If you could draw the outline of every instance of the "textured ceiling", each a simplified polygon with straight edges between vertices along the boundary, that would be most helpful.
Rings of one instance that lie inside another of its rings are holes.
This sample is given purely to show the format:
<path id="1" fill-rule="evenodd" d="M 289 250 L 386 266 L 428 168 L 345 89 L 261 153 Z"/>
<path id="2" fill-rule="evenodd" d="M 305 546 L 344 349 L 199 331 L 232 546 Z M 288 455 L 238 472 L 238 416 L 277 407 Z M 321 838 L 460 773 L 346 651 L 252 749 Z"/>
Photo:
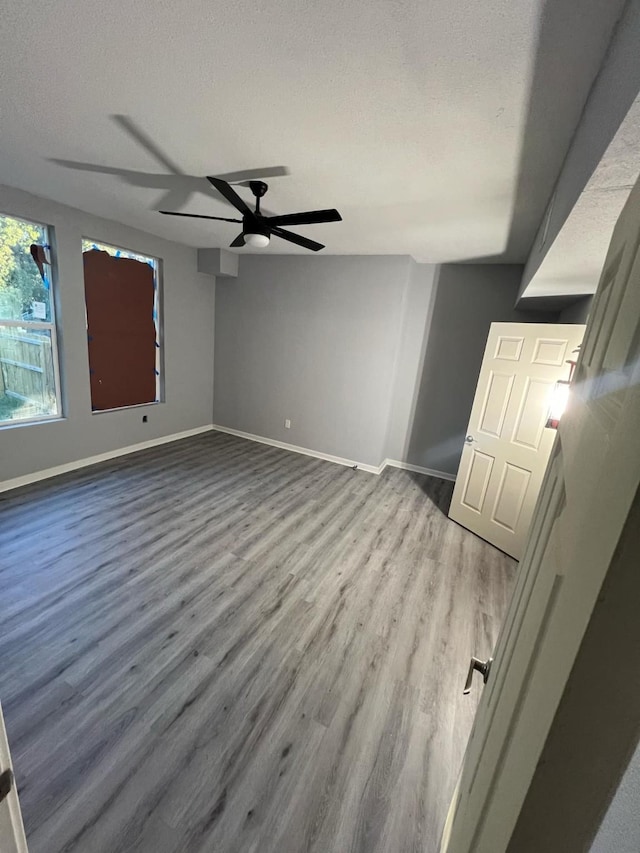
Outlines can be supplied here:
<path id="1" fill-rule="evenodd" d="M 127 114 L 187 177 L 280 165 L 288 165 L 291 175 L 272 179 L 265 206 L 274 213 L 337 206 L 345 222 L 306 227 L 299 232 L 327 243 L 327 253 L 407 253 L 428 262 L 490 258 L 524 261 L 621 6 L 617 0 L 553 0 L 545 5 L 539 0 L 355 0 L 344 2 L 176 0 L 46 0 L 36 5 L 17 0 L 3 0 L 0 21 L 0 126 L 2 130 L 0 181 L 194 246 L 226 246 L 236 234 L 234 225 L 173 220 L 155 213 L 164 180 L 148 176 L 168 171 L 110 117 Z M 197 190 L 182 210 L 229 216 L 229 208 L 201 182 L 172 175 L 166 181 L 167 188 Z M 64 168 L 50 157 L 107 167 L 107 174 Z M 267 251 L 300 251 L 276 240 Z"/>
<path id="2" fill-rule="evenodd" d="M 632 189 L 640 175 L 640 96 L 633 105 L 602 158 L 524 293 L 524 298 L 595 294 L 605 261 L 614 228 Z"/>

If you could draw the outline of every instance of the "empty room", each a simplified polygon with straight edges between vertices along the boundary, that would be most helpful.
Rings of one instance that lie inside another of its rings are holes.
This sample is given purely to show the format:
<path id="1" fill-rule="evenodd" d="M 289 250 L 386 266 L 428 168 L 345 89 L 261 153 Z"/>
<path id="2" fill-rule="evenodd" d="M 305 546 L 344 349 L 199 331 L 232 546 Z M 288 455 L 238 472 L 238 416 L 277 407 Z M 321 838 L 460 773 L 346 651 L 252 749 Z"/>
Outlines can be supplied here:
<path id="1" fill-rule="evenodd" d="M 250 4 L 60 1 L 34 6 L 3 0 L 0 30 L 0 853 L 636 853 L 640 847 L 640 630 L 637 622 L 640 488 L 640 0 L 531 0 Z"/>

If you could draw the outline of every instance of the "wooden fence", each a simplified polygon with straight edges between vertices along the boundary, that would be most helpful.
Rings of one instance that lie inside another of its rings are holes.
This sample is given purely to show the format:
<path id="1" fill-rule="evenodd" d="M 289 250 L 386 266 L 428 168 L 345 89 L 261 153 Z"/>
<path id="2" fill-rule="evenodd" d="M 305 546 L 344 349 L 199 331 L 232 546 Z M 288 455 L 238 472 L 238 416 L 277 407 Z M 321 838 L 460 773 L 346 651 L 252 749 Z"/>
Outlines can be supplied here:
<path id="1" fill-rule="evenodd" d="M 0 391 L 12 397 L 20 399 L 33 408 L 34 413 L 49 413 L 55 406 L 55 380 L 51 347 L 51 338 L 47 335 L 34 333 L 28 334 L 21 330 L 12 331 L 5 328 L 0 334 Z"/>

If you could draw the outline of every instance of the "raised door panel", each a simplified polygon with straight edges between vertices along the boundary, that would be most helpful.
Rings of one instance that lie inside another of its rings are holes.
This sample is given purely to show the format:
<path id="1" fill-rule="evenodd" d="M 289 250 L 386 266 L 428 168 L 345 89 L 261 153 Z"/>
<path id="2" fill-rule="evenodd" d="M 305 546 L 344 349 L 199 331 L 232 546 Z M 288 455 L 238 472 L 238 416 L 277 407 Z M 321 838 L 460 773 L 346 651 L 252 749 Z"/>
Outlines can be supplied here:
<path id="1" fill-rule="evenodd" d="M 462 502 L 465 507 L 480 514 L 483 510 L 494 461 L 492 456 L 473 449 L 462 496 Z"/>
<path id="2" fill-rule="evenodd" d="M 533 351 L 532 364 L 552 366 L 557 367 L 562 366 L 567 356 L 568 343 L 567 339 L 551 338 L 541 338 L 536 339 Z"/>
<path id="3" fill-rule="evenodd" d="M 539 449 L 543 437 L 549 403 L 554 385 L 553 381 L 549 380 L 527 377 L 516 417 L 512 438 L 513 443 L 534 451 Z"/>
<path id="4" fill-rule="evenodd" d="M 494 359 L 498 360 L 515 361 L 519 361 L 521 356 L 525 339 L 521 336 L 516 336 L 498 335 L 494 355 Z"/>
<path id="5" fill-rule="evenodd" d="M 489 377 L 486 395 L 479 419 L 479 431 L 497 438 L 501 437 L 507 411 L 511 398 L 515 377 L 514 373 L 502 373 L 492 371 Z"/>
<path id="6" fill-rule="evenodd" d="M 531 471 L 506 462 L 503 467 L 502 475 L 498 487 L 491 520 L 504 528 L 509 532 L 515 534 L 517 531 L 527 491 L 531 478 Z"/>

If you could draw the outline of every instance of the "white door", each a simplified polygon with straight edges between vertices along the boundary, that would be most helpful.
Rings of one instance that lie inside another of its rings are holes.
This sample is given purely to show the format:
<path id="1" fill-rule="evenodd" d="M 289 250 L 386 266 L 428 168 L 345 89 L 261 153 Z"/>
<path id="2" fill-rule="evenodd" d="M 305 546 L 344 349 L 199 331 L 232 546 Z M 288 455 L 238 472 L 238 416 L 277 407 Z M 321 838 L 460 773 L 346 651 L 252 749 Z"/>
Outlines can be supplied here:
<path id="1" fill-rule="evenodd" d="M 10 789 L 6 794 L 7 781 L 12 775 L 12 767 L 1 708 L 0 706 L 0 779 L 4 783 L 0 788 L 0 795 L 2 799 L 0 803 L 0 853 L 27 853 L 27 847 L 15 783 L 11 782 Z"/>
<path id="2" fill-rule="evenodd" d="M 581 350 L 568 410 L 562 418 L 519 570 L 515 592 L 496 647 L 495 656 L 481 699 L 440 848 L 447 853 L 504 853 L 513 830 L 603 582 L 640 483 L 640 450 L 638 434 L 640 415 L 640 183 L 632 193 L 615 230 Z M 479 678 L 474 689 L 483 689 Z"/>
<path id="3" fill-rule="evenodd" d="M 521 558 L 524 544 L 555 436 L 555 430 L 545 427 L 551 399 L 557 380 L 568 380 L 570 371 L 569 359 L 577 360 L 575 351 L 582 341 L 585 327 L 580 325 L 493 323 L 489 333 L 449 513 L 449 517 L 517 559 Z"/>

